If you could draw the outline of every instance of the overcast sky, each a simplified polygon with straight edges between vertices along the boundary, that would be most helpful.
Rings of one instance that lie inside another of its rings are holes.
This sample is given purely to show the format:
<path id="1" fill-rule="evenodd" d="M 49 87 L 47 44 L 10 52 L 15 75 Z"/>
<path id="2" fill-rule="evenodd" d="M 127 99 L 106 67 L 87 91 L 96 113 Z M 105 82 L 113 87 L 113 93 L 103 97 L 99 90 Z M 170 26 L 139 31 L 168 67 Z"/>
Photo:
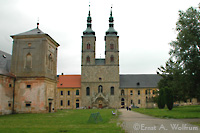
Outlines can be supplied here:
<path id="1" fill-rule="evenodd" d="M 166 62 L 169 57 L 168 53 L 170 49 L 169 43 L 176 38 L 176 23 L 178 19 L 178 10 L 185 10 L 192 6 L 197 8 L 200 0 L 90 0 L 92 21 L 92 28 L 96 34 L 96 58 L 104 58 L 105 43 L 104 40 L 105 33 L 108 29 L 109 24 L 108 20 L 109 18 L 111 5 L 113 5 L 114 28 L 118 31 L 119 36 L 120 72 L 122 74 L 155 74 L 158 67 Z M 89 0 L 0 0 L 0 49 L 8 53 L 12 54 L 12 39 L 10 35 L 18 34 L 36 28 L 36 24 L 38 19 L 40 24 L 39 28 L 44 32 L 48 34 L 61 45 L 58 49 L 58 74 L 62 73 L 67 74 L 81 74 L 81 37 L 86 28 L 89 6 Z"/>

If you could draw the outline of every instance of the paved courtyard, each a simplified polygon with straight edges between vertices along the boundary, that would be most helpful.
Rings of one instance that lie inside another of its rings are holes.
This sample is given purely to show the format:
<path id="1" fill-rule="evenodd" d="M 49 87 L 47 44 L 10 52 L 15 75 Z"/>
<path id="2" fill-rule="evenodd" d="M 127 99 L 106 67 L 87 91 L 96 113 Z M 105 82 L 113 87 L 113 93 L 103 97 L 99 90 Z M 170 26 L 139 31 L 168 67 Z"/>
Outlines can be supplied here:
<path id="1" fill-rule="evenodd" d="M 168 133 L 196 133 L 196 132 L 200 133 L 200 127 L 196 126 L 197 125 L 192 125 L 183 120 L 171 119 L 163 119 L 149 116 L 135 112 L 131 111 L 127 111 L 126 109 L 119 109 L 120 113 L 121 111 L 122 113 L 119 117 L 120 121 L 122 121 L 121 125 L 125 130 L 128 133 Z"/>

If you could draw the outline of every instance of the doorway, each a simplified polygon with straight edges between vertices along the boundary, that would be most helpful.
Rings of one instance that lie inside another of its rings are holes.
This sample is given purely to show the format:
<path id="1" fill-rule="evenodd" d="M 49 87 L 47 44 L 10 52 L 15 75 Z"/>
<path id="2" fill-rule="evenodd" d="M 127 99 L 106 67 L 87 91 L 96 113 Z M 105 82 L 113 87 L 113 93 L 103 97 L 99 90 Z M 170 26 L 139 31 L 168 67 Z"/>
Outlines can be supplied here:
<path id="1" fill-rule="evenodd" d="M 51 112 L 52 104 L 53 103 L 49 103 L 49 112 Z"/>
<path id="2" fill-rule="evenodd" d="M 102 108 L 103 107 L 102 104 L 99 104 L 99 108 Z"/>
<path id="3" fill-rule="evenodd" d="M 79 108 L 79 103 L 76 103 L 76 108 Z"/>

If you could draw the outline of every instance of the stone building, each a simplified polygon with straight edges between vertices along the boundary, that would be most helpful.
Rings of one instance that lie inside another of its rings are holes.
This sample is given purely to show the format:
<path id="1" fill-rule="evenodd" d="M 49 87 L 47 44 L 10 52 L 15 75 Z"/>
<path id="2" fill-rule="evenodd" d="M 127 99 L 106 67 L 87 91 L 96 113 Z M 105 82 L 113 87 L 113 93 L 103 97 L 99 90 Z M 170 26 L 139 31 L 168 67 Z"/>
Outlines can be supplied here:
<path id="1" fill-rule="evenodd" d="M 6 65 L 6 60 L 2 64 L 7 66 L 2 67 L 0 73 L 1 77 L 0 82 L 1 82 L 0 86 L 0 90 L 5 93 L 1 93 L 2 97 L 1 98 L 1 103 L 0 110 L 4 110 L 11 109 L 11 110 L 5 112 L 12 113 L 41 113 L 52 112 L 56 111 L 56 100 L 57 78 L 57 48 L 59 45 L 56 41 L 47 34 L 43 32 L 39 29 L 39 22 L 36 28 L 32 30 L 22 33 L 16 35 L 12 35 L 13 42 L 12 59 L 8 55 L 4 55 L 8 57 L 0 60 L 4 60 L 8 59 Z M 11 64 L 9 63 L 11 59 Z"/>

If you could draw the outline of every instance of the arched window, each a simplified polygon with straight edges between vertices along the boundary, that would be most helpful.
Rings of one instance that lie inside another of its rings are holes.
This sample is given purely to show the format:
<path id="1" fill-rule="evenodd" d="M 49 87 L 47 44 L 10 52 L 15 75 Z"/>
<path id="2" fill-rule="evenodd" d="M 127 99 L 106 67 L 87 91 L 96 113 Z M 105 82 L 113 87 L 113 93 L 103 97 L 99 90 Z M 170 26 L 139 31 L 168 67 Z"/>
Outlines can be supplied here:
<path id="1" fill-rule="evenodd" d="M 121 95 L 124 95 L 124 90 L 121 90 Z"/>
<path id="2" fill-rule="evenodd" d="M 86 89 L 86 96 L 89 96 L 90 94 L 90 88 L 88 86 Z"/>
<path id="3" fill-rule="evenodd" d="M 110 45 L 110 49 L 113 50 L 114 48 L 114 44 L 111 43 Z"/>
<path id="4" fill-rule="evenodd" d="M 87 43 L 87 49 L 90 49 L 90 45 L 91 44 Z"/>
<path id="5" fill-rule="evenodd" d="M 124 98 L 121 98 L 122 103 L 124 100 Z"/>
<path id="6" fill-rule="evenodd" d="M 76 90 L 76 95 L 79 95 L 79 90 Z"/>
<path id="7" fill-rule="evenodd" d="M 102 85 L 99 85 L 98 89 L 98 93 L 101 93 L 99 92 L 103 93 L 103 89 Z"/>
<path id="8" fill-rule="evenodd" d="M 91 57 L 87 56 L 86 61 L 88 63 L 90 63 L 90 58 Z"/>
<path id="9" fill-rule="evenodd" d="M 26 68 L 32 68 L 32 57 L 30 53 L 29 52 L 26 56 Z"/>
<path id="10" fill-rule="evenodd" d="M 110 62 L 114 62 L 114 57 L 115 56 L 111 55 L 110 60 Z"/>
<path id="11" fill-rule="evenodd" d="M 114 95 L 114 87 L 109 88 L 111 89 L 111 95 Z"/>

